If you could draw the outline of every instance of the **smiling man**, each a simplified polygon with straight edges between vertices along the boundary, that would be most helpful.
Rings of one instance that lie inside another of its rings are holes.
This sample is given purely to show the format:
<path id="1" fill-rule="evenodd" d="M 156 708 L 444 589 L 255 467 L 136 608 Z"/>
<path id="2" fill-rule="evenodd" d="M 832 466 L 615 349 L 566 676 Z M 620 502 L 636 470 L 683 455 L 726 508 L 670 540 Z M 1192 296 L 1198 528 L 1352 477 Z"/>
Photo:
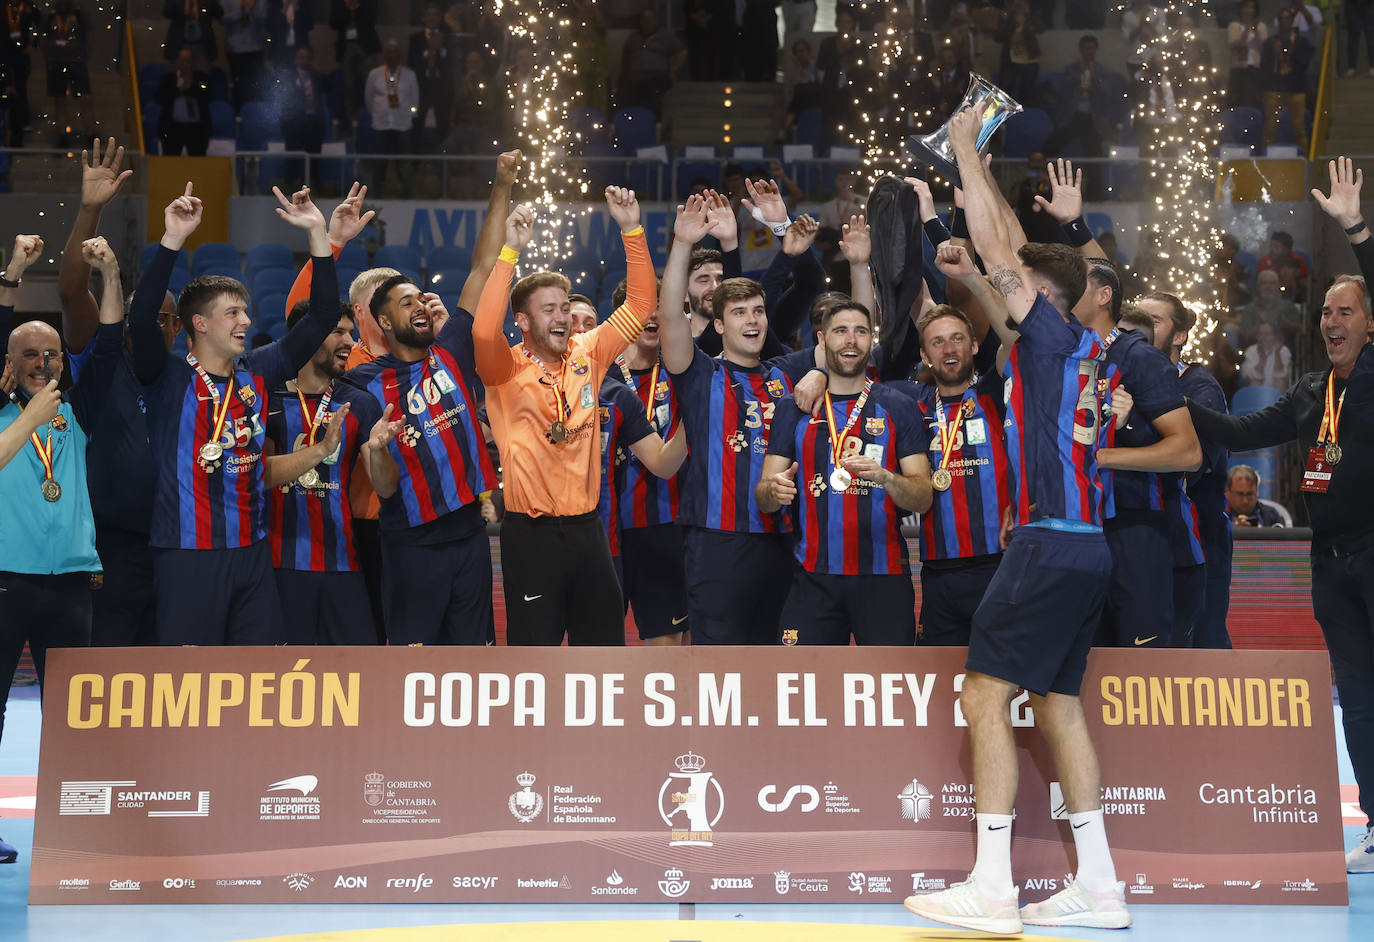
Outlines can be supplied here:
<path id="1" fill-rule="evenodd" d="M 1374 276 L 1374 241 L 1360 211 L 1361 176 L 1348 158 L 1330 162 L 1330 195 L 1312 191 L 1318 205 L 1346 231 L 1363 276 L 1340 275 L 1326 293 L 1320 315 L 1320 329 L 1330 368 L 1305 374 L 1277 403 L 1242 417 L 1225 416 L 1190 401 L 1190 410 L 1199 435 L 1236 451 L 1249 451 L 1298 440 L 1306 456 L 1301 488 L 1312 525 L 1311 562 L 1313 608 L 1329 650 L 1342 709 L 1345 737 L 1360 794 L 1360 805 L 1367 817 L 1374 813 L 1374 505 L 1367 487 L 1374 469 L 1374 347 L 1368 340 L 1372 325 L 1369 283 Z M 1374 872 L 1374 830 L 1372 826 L 1347 856 L 1348 872 Z"/>

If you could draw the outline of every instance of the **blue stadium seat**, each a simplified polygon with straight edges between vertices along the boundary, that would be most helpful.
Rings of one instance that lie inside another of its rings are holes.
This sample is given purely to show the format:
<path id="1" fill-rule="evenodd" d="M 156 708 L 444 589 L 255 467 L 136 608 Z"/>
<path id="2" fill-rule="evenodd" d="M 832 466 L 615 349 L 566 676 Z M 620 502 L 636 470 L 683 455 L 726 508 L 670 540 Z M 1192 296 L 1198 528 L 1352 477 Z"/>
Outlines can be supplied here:
<path id="1" fill-rule="evenodd" d="M 419 250 L 409 245 L 401 244 L 389 244 L 378 247 L 374 260 L 374 267 L 391 267 L 401 271 L 413 270 L 418 271 L 422 266 L 422 260 Z"/>
<path id="2" fill-rule="evenodd" d="M 1263 116 L 1259 109 L 1248 107 L 1239 107 L 1231 109 L 1223 114 L 1222 142 L 1247 145 L 1253 148 L 1259 146 L 1262 142 Z"/>
<path id="3" fill-rule="evenodd" d="M 243 270 L 251 277 L 257 272 L 266 268 L 294 268 L 295 264 L 294 256 L 290 248 L 280 243 L 269 242 L 260 244 L 253 247 L 245 254 L 243 261 Z"/>
<path id="4" fill-rule="evenodd" d="M 261 269 L 252 275 L 251 291 L 254 296 L 266 296 L 278 293 L 289 293 L 297 274 L 294 268 L 282 268 L 275 267 Z"/>
<path id="5" fill-rule="evenodd" d="M 204 269 L 212 265 L 222 269 L 231 265 L 236 273 L 240 268 L 240 256 L 236 247 L 230 243 L 220 242 L 209 242 L 201 245 L 195 250 L 192 262 L 192 272 L 196 275 L 202 274 Z"/>
<path id="6" fill-rule="evenodd" d="M 369 267 L 369 260 L 365 244 L 357 239 L 345 246 L 336 260 L 336 264 L 340 267 L 356 268 L 360 271 Z"/>
<path id="7" fill-rule="evenodd" d="M 336 275 L 338 283 L 340 297 L 346 296 L 352 283 L 361 272 L 363 270 L 349 267 L 336 265 Z"/>
<path id="8" fill-rule="evenodd" d="M 161 109 L 161 105 L 154 101 L 146 104 L 142 110 L 142 115 L 145 145 L 150 153 L 161 154 L 161 145 L 158 130 Z"/>
<path id="9" fill-rule="evenodd" d="M 431 266 L 427 280 L 429 290 L 441 294 L 446 294 L 452 292 L 461 292 L 470 270 L 466 268 L 446 268 L 436 269 Z"/>
<path id="10" fill-rule="evenodd" d="M 212 99 L 228 101 L 232 98 L 229 91 L 229 81 L 227 73 L 221 68 L 215 65 L 210 72 L 210 87 Z"/>
<path id="11" fill-rule="evenodd" d="M 451 269 L 470 268 L 472 263 L 472 247 L 451 245 L 437 247 L 431 250 L 426 259 L 426 267 L 432 271 Z"/>
<path id="12" fill-rule="evenodd" d="M 821 145 L 822 127 L 822 110 L 818 107 L 804 110 L 798 114 L 795 129 L 795 144 L 809 144 L 818 149 Z"/>
<path id="13" fill-rule="evenodd" d="M 212 137 L 218 139 L 228 139 L 232 140 L 237 138 L 237 127 L 236 116 L 231 104 L 221 100 L 212 100 L 210 106 L 210 112 L 212 124 Z"/>
<path id="14" fill-rule="evenodd" d="M 194 277 L 214 276 L 231 278 L 246 284 L 238 265 L 225 262 L 211 261 L 193 270 Z"/>
<path id="15" fill-rule="evenodd" d="M 418 285 L 423 285 L 422 275 L 419 268 L 412 268 L 391 266 L 396 268 L 399 273 Z"/>
<path id="16" fill-rule="evenodd" d="M 168 289 L 178 299 L 182 291 L 191 279 L 189 271 L 183 267 L 177 266 L 173 268 L 169 278 Z"/>
<path id="17" fill-rule="evenodd" d="M 1095 237 L 1104 232 L 1114 232 L 1114 224 L 1111 216 L 1105 213 L 1097 212 L 1089 212 L 1084 214 L 1084 220 Z"/>
<path id="18" fill-rule="evenodd" d="M 245 103 L 240 114 L 241 122 L 238 135 L 238 144 L 241 149 L 251 151 L 266 151 L 268 143 L 282 140 L 280 113 L 274 103 L 261 101 L 251 101 Z"/>
<path id="19" fill-rule="evenodd" d="M 287 326 L 285 321 L 275 321 L 259 326 L 259 332 L 267 334 L 273 341 L 279 341 L 284 337 L 287 331 Z"/>
<path id="20" fill-rule="evenodd" d="M 268 295 L 255 297 L 254 305 L 256 312 L 255 321 L 261 325 L 269 324 L 277 321 L 284 322 L 286 315 L 286 305 L 287 297 L 286 293 L 276 293 Z"/>
<path id="21" fill-rule="evenodd" d="M 617 111 L 614 118 L 614 133 L 613 138 L 616 149 L 619 153 L 633 156 L 639 148 L 652 146 L 658 143 L 657 139 L 656 120 L 652 111 L 641 107 L 631 107 Z"/>
<path id="22" fill-rule="evenodd" d="M 1280 399 L 1282 395 L 1279 390 L 1269 386 L 1246 386 L 1238 389 L 1233 397 L 1231 407 L 1232 415 L 1241 416 L 1256 412 L 1272 404 Z"/>
<path id="23" fill-rule="evenodd" d="M 138 84 L 140 101 L 145 104 L 154 99 L 155 95 L 163 77 L 171 71 L 171 66 L 163 62 L 154 62 L 143 65 L 138 68 Z"/>
<path id="24" fill-rule="evenodd" d="M 1032 152 L 1040 149 L 1049 137 L 1053 129 L 1049 114 L 1038 108 L 1028 108 L 1006 120 L 1004 130 L 1005 156 L 1009 158 L 1026 158 Z"/>

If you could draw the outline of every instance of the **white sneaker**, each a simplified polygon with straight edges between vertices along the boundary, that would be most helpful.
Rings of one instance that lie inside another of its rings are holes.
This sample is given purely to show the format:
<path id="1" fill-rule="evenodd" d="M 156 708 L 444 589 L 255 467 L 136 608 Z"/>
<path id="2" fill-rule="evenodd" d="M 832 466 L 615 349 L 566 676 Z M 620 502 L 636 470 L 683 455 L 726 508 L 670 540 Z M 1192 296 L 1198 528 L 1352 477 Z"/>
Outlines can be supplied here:
<path id="1" fill-rule="evenodd" d="M 1109 929 L 1130 928 L 1131 919 L 1125 904 L 1124 893 L 1125 883 L 1119 882 L 1111 889 L 1099 892 L 1090 892 L 1075 882 L 1045 900 L 1021 906 L 1020 915 L 1025 924 L 1041 926 L 1072 926 Z"/>
<path id="2" fill-rule="evenodd" d="M 1363 873 L 1374 872 L 1374 825 L 1371 825 L 1357 845 L 1346 855 L 1346 867 L 1348 873 Z"/>
<path id="3" fill-rule="evenodd" d="M 909 897 L 904 900 L 905 908 L 920 917 L 944 924 L 998 934 L 1018 934 L 1024 929 L 1017 907 L 1018 898 L 1015 889 L 1012 896 L 1002 899 L 993 899 L 985 895 L 971 874 L 967 880 L 953 885 L 947 890 Z"/>

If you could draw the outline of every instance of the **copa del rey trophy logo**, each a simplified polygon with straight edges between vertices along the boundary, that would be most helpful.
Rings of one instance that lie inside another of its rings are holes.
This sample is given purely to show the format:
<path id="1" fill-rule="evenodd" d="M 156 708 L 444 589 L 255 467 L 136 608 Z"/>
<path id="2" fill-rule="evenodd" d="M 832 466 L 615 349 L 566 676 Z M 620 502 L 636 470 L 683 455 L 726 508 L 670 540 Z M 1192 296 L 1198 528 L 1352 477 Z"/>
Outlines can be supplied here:
<path id="1" fill-rule="evenodd" d="M 522 789 L 509 796 L 508 807 L 513 816 L 522 823 L 529 823 L 539 816 L 543 808 L 543 797 L 537 792 L 533 792 L 532 787 L 536 780 L 536 776 L 528 771 L 523 771 L 514 778 Z"/>
<path id="2" fill-rule="evenodd" d="M 660 788 L 659 797 L 659 811 L 662 819 L 671 829 L 670 846 L 713 846 L 713 829 L 723 813 L 725 801 L 722 788 L 711 772 L 706 770 L 706 759 L 690 751 L 674 760 L 677 771 L 669 774 Z"/>

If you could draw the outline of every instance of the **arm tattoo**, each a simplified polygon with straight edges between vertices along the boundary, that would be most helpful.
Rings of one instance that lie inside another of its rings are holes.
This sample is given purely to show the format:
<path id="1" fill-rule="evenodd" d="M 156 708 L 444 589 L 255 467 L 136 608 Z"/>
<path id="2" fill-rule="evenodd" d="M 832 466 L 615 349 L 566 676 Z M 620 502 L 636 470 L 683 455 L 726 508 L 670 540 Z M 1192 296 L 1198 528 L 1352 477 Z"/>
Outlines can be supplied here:
<path id="1" fill-rule="evenodd" d="M 1008 268 L 997 268 L 989 276 L 990 283 L 1006 298 L 1024 286 L 1022 280 L 1016 272 Z"/>

